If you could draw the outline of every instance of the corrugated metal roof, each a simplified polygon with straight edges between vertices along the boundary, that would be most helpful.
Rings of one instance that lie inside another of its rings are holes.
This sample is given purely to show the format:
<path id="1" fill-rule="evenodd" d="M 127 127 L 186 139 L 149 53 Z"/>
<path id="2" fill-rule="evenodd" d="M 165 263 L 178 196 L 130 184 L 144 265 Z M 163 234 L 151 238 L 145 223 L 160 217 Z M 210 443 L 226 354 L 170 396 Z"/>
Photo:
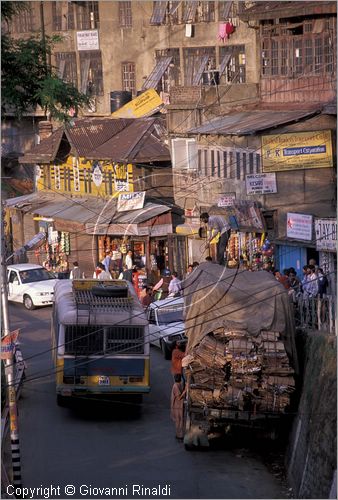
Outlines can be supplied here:
<path id="1" fill-rule="evenodd" d="M 48 163 L 54 160 L 56 156 L 59 149 L 64 132 L 64 128 L 62 127 L 54 132 L 51 136 L 45 139 L 39 144 L 35 146 L 25 153 L 25 155 L 19 158 L 19 163 L 26 163 L 30 164 L 40 162 Z"/>
<path id="2" fill-rule="evenodd" d="M 111 223 L 129 223 L 136 224 L 144 222 L 152 218 L 162 214 L 170 211 L 171 209 L 169 206 L 151 203 L 146 203 L 144 207 L 141 209 L 123 212 L 117 212 L 113 218 Z"/>
<path id="3" fill-rule="evenodd" d="M 34 212 L 42 216 L 78 222 L 84 224 L 88 222 L 95 223 L 108 223 L 114 213 L 114 209 L 110 215 L 105 208 L 108 203 L 107 201 L 89 198 L 78 198 L 58 200 L 47 204 L 47 205 L 35 208 Z"/>
<path id="4" fill-rule="evenodd" d="M 170 161 L 170 153 L 168 147 L 162 142 L 157 131 L 158 126 L 163 129 L 163 118 L 115 119 L 109 118 L 101 119 L 78 119 L 73 126 L 68 125 L 58 129 L 49 137 L 33 148 L 20 158 L 21 163 L 50 163 L 56 159 L 63 138 L 68 145 L 68 141 L 74 154 L 92 159 L 107 159 L 115 161 L 145 162 L 160 161 Z"/>
<path id="5" fill-rule="evenodd" d="M 87 159 L 105 159 L 115 161 L 124 161 L 149 163 L 155 161 L 171 161 L 169 148 L 163 142 L 160 138 L 156 129 L 158 124 L 162 130 L 162 120 L 151 118 L 141 120 L 139 119 L 133 121 L 124 129 L 119 133 L 87 155 Z"/>
<path id="6" fill-rule="evenodd" d="M 188 131 L 188 133 L 195 134 L 235 135 L 250 135 L 256 132 L 273 128 L 283 124 L 290 123 L 308 117 L 312 116 L 320 112 L 320 110 L 304 111 L 277 111 L 266 110 L 262 111 L 248 111 L 230 114 L 213 120 L 198 127 Z"/>
<path id="7" fill-rule="evenodd" d="M 247 21 L 255 19 L 259 19 L 263 20 L 267 19 L 282 18 L 305 16 L 316 14 L 332 13 L 336 13 L 336 2 L 332 1 L 321 1 L 314 2 L 316 1 L 262 1 L 256 2 L 256 5 L 242 11 L 239 15 L 240 18 Z"/>

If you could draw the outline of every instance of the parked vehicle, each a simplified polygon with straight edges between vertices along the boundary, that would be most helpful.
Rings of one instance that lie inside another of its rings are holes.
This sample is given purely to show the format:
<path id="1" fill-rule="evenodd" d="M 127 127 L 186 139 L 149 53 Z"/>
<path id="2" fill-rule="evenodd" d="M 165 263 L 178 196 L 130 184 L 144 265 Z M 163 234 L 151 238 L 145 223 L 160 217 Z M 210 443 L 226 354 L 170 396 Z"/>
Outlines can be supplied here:
<path id="1" fill-rule="evenodd" d="M 183 314 L 184 302 L 182 297 L 174 298 L 168 297 L 168 298 L 151 303 L 147 310 L 147 315 L 149 323 L 150 343 L 160 347 L 165 359 L 171 359 L 172 350 L 176 341 L 185 341 Z"/>
<path id="2" fill-rule="evenodd" d="M 39 265 L 26 263 L 28 264 L 22 264 L 10 265 L 7 267 L 8 275 L 8 301 L 23 303 L 26 309 L 31 310 L 38 306 L 45 306 L 53 304 L 54 291 L 54 287 L 57 280 L 55 275 L 51 272 Z"/>
<path id="3" fill-rule="evenodd" d="M 186 374 L 186 429 L 184 441 L 187 448 L 194 446 L 207 446 L 211 437 L 222 435 L 237 427 L 255 430 L 270 438 L 276 438 L 285 421 L 289 423 L 292 413 L 292 394 L 295 390 L 295 374 L 298 370 L 293 316 L 287 292 L 271 273 L 230 270 L 216 264 L 202 263 L 185 284 L 185 327 L 188 340 L 185 358 L 182 363 Z"/>
<path id="4" fill-rule="evenodd" d="M 62 407 L 75 398 L 106 397 L 119 395 L 124 399 L 140 402 L 142 394 L 150 392 L 149 340 L 148 323 L 144 310 L 137 297 L 132 284 L 124 280 L 115 280 L 103 281 L 98 284 L 98 280 L 61 280 L 56 284 L 52 320 L 52 349 L 56 371 L 56 383 L 57 403 Z"/>

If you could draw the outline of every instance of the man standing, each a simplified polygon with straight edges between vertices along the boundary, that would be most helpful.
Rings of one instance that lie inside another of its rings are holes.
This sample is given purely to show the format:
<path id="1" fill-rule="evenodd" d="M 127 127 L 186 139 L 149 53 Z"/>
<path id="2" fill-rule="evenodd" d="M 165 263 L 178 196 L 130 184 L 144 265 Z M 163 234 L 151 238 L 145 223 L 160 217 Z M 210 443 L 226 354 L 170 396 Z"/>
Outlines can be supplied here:
<path id="1" fill-rule="evenodd" d="M 181 287 L 181 282 L 178 278 L 178 276 L 177 272 L 174 271 L 172 274 L 172 278 L 169 284 L 168 290 L 169 294 L 168 296 L 171 297 L 176 297 L 181 295 L 182 285 Z"/>
<path id="2" fill-rule="evenodd" d="M 112 252 L 107 250 L 105 258 L 102 261 L 102 263 L 106 272 L 109 273 L 109 271 L 111 259 Z"/>
<path id="3" fill-rule="evenodd" d="M 70 279 L 81 279 L 83 274 L 80 269 L 77 261 L 76 261 L 74 262 L 73 263 L 73 268 L 70 273 Z"/>
<path id="4" fill-rule="evenodd" d="M 215 237 L 217 233 L 220 233 L 220 237 L 217 244 L 217 260 L 218 264 L 223 265 L 225 264 L 225 259 L 224 254 L 230 237 L 231 231 L 230 225 L 229 225 L 224 216 L 218 215 L 211 215 L 210 217 L 208 213 L 205 212 L 200 215 L 200 221 L 206 224 L 209 232 L 209 238 L 206 244 L 206 248 L 209 248 L 211 242 Z M 215 232 L 212 231 L 215 230 Z"/>
<path id="5" fill-rule="evenodd" d="M 134 268 L 133 267 L 132 252 L 133 251 L 129 250 L 126 256 L 125 261 L 126 268 L 130 270 Z"/>

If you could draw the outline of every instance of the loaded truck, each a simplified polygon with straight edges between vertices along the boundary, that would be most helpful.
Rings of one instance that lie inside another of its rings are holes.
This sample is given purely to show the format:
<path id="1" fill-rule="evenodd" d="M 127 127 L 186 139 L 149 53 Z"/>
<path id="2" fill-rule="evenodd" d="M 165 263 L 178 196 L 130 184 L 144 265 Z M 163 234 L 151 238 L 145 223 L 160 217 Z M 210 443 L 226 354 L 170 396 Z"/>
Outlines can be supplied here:
<path id="1" fill-rule="evenodd" d="M 293 315 L 287 292 L 271 273 L 264 271 L 253 272 L 237 269 L 227 269 L 214 263 L 204 263 L 198 266 L 185 282 L 184 291 L 184 313 L 186 335 L 188 339 L 186 353 L 183 363 L 186 382 L 186 421 L 184 443 L 188 449 L 194 446 L 208 446 L 211 437 L 219 436 L 236 427 L 262 431 L 271 438 L 276 436 L 279 428 L 289 413 L 292 393 L 295 389 L 295 376 L 298 371 Z"/>

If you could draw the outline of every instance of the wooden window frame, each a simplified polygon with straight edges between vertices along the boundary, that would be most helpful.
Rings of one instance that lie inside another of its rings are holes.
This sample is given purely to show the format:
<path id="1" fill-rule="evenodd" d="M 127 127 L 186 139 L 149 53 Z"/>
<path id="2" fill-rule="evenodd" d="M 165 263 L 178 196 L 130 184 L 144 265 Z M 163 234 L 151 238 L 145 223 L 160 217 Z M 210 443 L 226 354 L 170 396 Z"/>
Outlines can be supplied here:
<path id="1" fill-rule="evenodd" d="M 118 2 L 119 14 L 119 26 L 123 28 L 131 28 L 132 26 L 132 2 L 130 1 L 120 1 Z"/>
<path id="2" fill-rule="evenodd" d="M 90 95 L 103 95 L 104 92 L 103 85 L 102 53 L 98 50 L 93 51 L 79 51 L 80 60 L 81 82 L 81 91 Z M 93 81 L 93 87 L 89 88 L 89 83 Z M 89 64 L 85 62 L 89 60 Z"/>
<path id="3" fill-rule="evenodd" d="M 63 31 L 74 30 L 75 28 L 74 6 L 71 2 L 59 1 L 52 1 L 52 31 Z"/>
<path id="4" fill-rule="evenodd" d="M 220 58 L 221 62 L 220 67 L 220 77 L 223 77 L 225 83 L 246 83 L 246 53 L 244 44 L 240 44 L 238 45 L 231 45 L 224 47 L 220 47 Z"/>
<path id="5" fill-rule="evenodd" d="M 95 1 L 85 1 L 87 2 L 76 3 L 76 18 L 77 30 L 90 30 L 99 28 L 99 2 Z M 93 19 L 91 19 L 91 12 L 93 12 Z"/>
<path id="6" fill-rule="evenodd" d="M 202 78 L 202 74 L 207 64 L 209 70 L 216 69 L 216 47 L 211 46 L 209 47 L 185 47 L 183 50 L 184 79 L 184 86 L 193 86 L 197 79 L 198 73 L 202 73 L 200 75 L 199 82 Z M 206 62 L 202 71 L 200 71 L 203 63 L 204 65 L 205 56 L 208 56 L 208 62 Z"/>
<path id="7" fill-rule="evenodd" d="M 56 65 L 60 71 L 61 67 L 61 63 L 64 62 L 62 66 L 63 69 L 61 73 L 59 73 L 59 77 L 66 82 L 71 84 L 77 88 L 78 83 L 77 76 L 77 67 L 76 52 L 56 52 L 55 57 Z"/>
<path id="8" fill-rule="evenodd" d="M 131 62 L 122 62 L 121 64 L 122 82 L 122 90 L 131 92 L 134 97 L 136 94 L 136 67 L 135 63 Z"/>

